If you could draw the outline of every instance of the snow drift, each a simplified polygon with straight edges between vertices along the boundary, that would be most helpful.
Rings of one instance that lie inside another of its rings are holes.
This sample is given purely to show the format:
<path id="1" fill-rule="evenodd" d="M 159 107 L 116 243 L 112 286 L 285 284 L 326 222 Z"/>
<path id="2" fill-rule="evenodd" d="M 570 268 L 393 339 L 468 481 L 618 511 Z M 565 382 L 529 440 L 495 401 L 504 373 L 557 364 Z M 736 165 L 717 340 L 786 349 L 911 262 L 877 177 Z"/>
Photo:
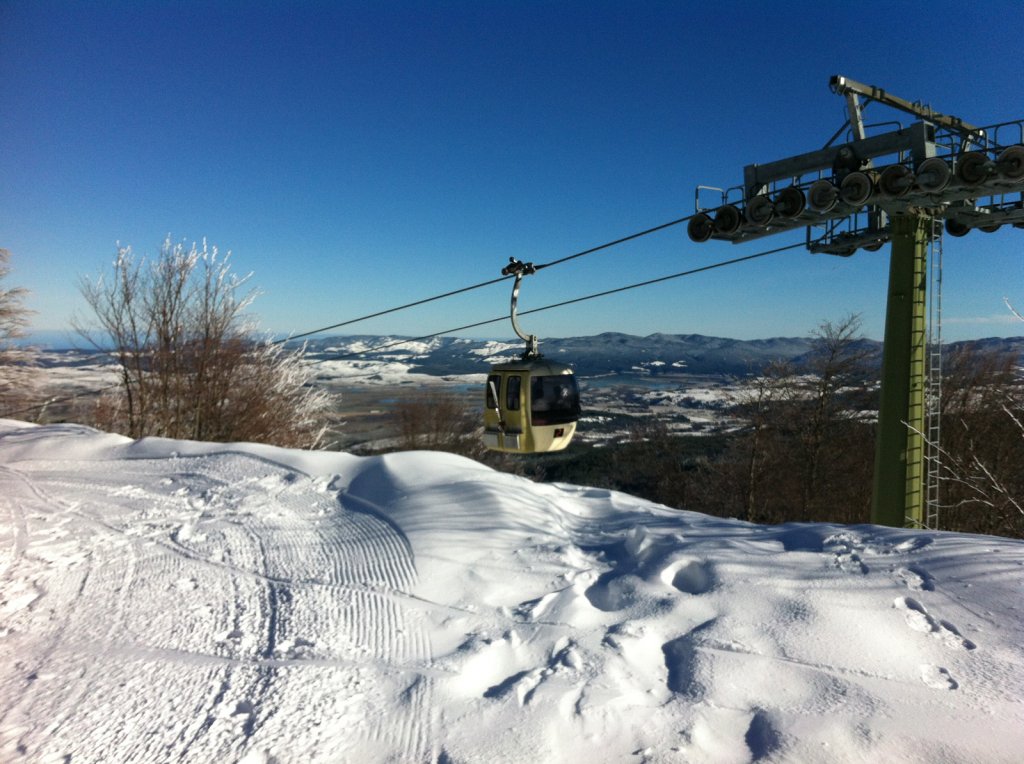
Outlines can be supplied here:
<path id="1" fill-rule="evenodd" d="M 0 759 L 7 761 L 309 761 L 567 762 L 680 761 L 1017 761 L 1024 746 L 1024 624 L 1021 619 L 1024 543 L 1005 539 L 860 526 L 800 524 L 766 527 L 671 510 L 626 495 L 567 485 L 539 485 L 451 455 L 419 452 L 368 458 L 239 444 L 220 445 L 151 439 L 135 441 L 73 425 L 35 426 L 0 420 L 0 535 Z"/>

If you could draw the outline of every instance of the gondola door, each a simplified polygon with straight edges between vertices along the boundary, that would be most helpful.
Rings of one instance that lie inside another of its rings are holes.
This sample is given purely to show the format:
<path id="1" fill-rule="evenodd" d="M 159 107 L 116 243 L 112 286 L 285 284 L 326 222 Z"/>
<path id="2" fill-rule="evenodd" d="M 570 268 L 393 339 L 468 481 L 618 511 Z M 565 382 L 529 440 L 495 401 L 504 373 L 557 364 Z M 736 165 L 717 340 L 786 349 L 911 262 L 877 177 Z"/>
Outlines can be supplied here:
<path id="1" fill-rule="evenodd" d="M 505 448 L 511 450 L 519 450 L 526 449 L 524 419 L 528 412 L 524 403 L 525 385 L 521 374 L 510 373 L 505 375 L 502 406 L 504 421 Z"/>
<path id="2" fill-rule="evenodd" d="M 527 389 L 524 373 L 502 371 L 488 375 L 486 395 L 485 424 L 484 441 L 488 448 L 503 451 L 521 452 L 528 449 L 526 429 L 528 411 L 525 396 Z"/>

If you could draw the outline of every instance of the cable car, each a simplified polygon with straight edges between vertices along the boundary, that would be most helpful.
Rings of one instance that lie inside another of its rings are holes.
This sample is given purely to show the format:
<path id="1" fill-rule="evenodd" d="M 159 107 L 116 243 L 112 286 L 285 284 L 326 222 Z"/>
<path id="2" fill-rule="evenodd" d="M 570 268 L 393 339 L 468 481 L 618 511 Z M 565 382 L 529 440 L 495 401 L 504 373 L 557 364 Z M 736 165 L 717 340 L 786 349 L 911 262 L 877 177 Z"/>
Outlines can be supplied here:
<path id="1" fill-rule="evenodd" d="M 518 453 L 552 452 L 566 448 L 573 437 L 580 414 L 579 390 L 575 376 L 569 366 L 538 357 L 493 366 L 488 374 L 484 418 L 484 445 L 493 450 Z"/>
<path id="2" fill-rule="evenodd" d="M 503 275 L 516 275 L 511 304 L 511 319 L 516 334 L 528 344 L 520 360 L 492 366 L 486 380 L 483 443 L 490 450 L 515 453 L 559 452 L 568 446 L 575 432 L 581 410 L 578 384 L 570 365 L 547 360 L 539 353 L 537 336 L 523 334 L 516 318 L 516 304 L 522 276 L 535 273 L 535 266 L 511 258 L 510 265 L 503 269 Z"/>

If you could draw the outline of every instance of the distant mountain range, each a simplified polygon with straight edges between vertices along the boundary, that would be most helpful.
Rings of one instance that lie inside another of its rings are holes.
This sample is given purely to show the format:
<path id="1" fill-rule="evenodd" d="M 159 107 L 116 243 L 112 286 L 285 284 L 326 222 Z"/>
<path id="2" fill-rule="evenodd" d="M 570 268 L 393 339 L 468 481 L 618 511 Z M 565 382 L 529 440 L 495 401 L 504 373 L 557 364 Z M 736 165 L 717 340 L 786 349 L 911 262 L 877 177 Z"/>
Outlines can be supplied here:
<path id="1" fill-rule="evenodd" d="M 811 355 L 814 341 L 808 337 L 784 337 L 756 340 L 741 340 L 693 334 L 652 334 L 644 337 L 610 332 L 593 336 L 543 339 L 540 349 L 546 358 L 570 364 L 580 376 L 623 375 L 657 376 L 665 374 L 742 375 L 758 373 L 770 362 L 787 361 L 800 368 Z M 423 340 L 391 335 L 350 335 L 312 338 L 306 342 L 311 359 L 327 361 L 359 359 L 407 364 L 419 373 L 439 376 L 485 373 L 492 364 L 517 358 L 523 352 L 523 342 L 517 341 L 439 337 Z M 97 354 L 91 350 L 64 350 L 56 341 L 37 361 L 41 366 L 79 366 L 94 364 Z M 991 338 L 954 343 L 945 346 L 949 352 L 964 346 L 1014 354 L 1024 366 L 1024 337 Z M 880 364 L 882 343 L 874 340 L 859 340 L 860 346 L 875 364 Z"/>
<path id="2" fill-rule="evenodd" d="M 741 375 L 757 373 L 772 361 L 789 361 L 800 367 L 813 352 L 812 338 L 775 338 L 759 340 L 739 340 L 691 334 L 654 334 L 643 337 L 618 333 L 604 333 L 596 336 L 544 339 L 540 348 L 546 357 L 572 365 L 580 376 L 615 374 L 658 375 L 662 374 Z M 523 343 L 446 337 L 418 340 L 400 337 L 359 335 L 316 338 L 307 342 L 311 355 L 320 360 L 359 358 L 407 363 L 420 373 L 439 375 L 483 373 L 494 363 L 515 358 L 522 352 Z M 1016 354 L 1024 364 L 1024 337 L 993 338 L 950 344 L 950 350 L 965 345 Z M 860 345 L 875 363 L 880 363 L 882 344 L 873 340 L 861 340 Z"/>

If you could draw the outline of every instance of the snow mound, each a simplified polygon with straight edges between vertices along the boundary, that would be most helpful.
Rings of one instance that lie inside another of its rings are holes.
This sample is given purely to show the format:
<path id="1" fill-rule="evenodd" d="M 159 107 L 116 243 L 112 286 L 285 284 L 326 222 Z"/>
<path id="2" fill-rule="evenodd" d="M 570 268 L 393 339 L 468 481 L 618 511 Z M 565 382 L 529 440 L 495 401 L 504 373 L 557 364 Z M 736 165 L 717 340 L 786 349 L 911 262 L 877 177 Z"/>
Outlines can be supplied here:
<path id="1" fill-rule="evenodd" d="M 364 458 L 242 444 L 207 444 L 151 438 L 135 441 L 74 425 L 34 426 L 0 419 L 0 504 L 7 519 L 0 532 L 0 758 L 4 761 L 436 761 L 440 762 L 801 761 L 1017 761 L 1024 746 L 1024 625 L 1021 620 L 1024 544 L 1008 539 L 858 526 L 800 524 L 766 527 L 672 510 L 619 493 L 567 485 L 539 485 L 448 454 L 416 452 Z"/>

